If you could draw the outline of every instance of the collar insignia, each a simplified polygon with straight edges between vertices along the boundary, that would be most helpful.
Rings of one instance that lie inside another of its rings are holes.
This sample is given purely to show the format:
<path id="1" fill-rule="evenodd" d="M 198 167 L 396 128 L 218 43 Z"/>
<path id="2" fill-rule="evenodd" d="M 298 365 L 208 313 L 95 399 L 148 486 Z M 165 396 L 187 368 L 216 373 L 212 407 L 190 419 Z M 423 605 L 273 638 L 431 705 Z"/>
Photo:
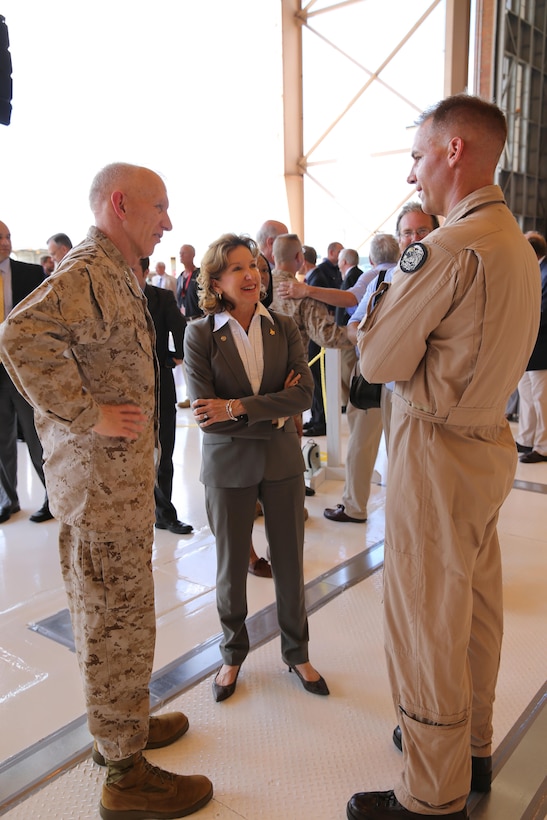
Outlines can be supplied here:
<path id="1" fill-rule="evenodd" d="M 417 242 L 409 245 L 402 255 L 399 265 L 402 272 L 407 273 L 414 273 L 420 269 L 426 262 L 428 255 L 427 247 L 423 243 Z"/>

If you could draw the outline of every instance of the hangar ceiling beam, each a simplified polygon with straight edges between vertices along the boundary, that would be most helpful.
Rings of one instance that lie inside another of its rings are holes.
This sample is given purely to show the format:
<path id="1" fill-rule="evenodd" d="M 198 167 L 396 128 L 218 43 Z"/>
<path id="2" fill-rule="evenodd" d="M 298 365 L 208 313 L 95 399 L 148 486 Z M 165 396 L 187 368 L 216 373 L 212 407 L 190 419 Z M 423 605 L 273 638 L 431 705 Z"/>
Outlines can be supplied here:
<path id="1" fill-rule="evenodd" d="M 369 70 L 310 25 L 312 18 L 338 11 L 343 7 L 365 2 L 367 0 L 344 0 L 315 10 L 317 0 L 311 0 L 303 4 L 302 0 L 281 0 L 282 13 L 283 107 L 284 148 L 284 173 L 291 229 L 305 241 L 304 232 L 304 175 L 308 174 L 308 167 L 315 164 L 311 157 L 328 135 L 358 102 L 373 82 L 382 84 L 391 92 L 404 99 L 402 94 L 394 88 L 386 84 L 380 75 L 427 18 L 439 4 L 441 0 L 433 0 L 421 15 L 375 70 Z M 308 150 L 304 149 L 303 49 L 302 30 L 304 26 L 314 35 L 359 67 L 368 76 L 363 85 L 345 107 L 313 142 Z M 446 31 L 446 63 L 451 91 L 464 89 L 467 83 L 467 59 L 469 34 L 470 0 L 445 0 L 450 16 Z M 330 194 L 316 179 L 315 181 L 325 192 Z M 415 106 L 407 100 L 411 108 Z"/>
<path id="2" fill-rule="evenodd" d="M 444 95 L 447 96 L 467 91 L 468 85 L 469 52 L 471 0 L 446 0 L 445 70 L 444 85 Z"/>
<path id="3" fill-rule="evenodd" d="M 305 161 L 303 155 L 303 84 L 302 51 L 302 32 L 300 15 L 302 8 L 301 0 L 282 0 L 282 47 L 283 81 L 284 165 L 284 172 L 291 230 L 299 235 L 300 239 L 304 242 L 304 179 Z"/>

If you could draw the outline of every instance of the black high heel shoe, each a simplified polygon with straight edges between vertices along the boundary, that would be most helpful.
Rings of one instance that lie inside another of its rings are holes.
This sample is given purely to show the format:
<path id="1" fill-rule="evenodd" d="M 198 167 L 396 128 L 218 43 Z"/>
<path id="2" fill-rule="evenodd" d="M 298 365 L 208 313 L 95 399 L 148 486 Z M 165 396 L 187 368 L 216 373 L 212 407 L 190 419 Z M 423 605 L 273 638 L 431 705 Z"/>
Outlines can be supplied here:
<path id="1" fill-rule="evenodd" d="M 302 675 L 296 667 L 289 666 L 289 672 L 294 672 L 300 680 L 305 690 L 313 694 L 326 696 L 330 694 L 328 687 L 324 679 L 321 675 L 317 681 L 307 681 Z"/>
<path id="2" fill-rule="evenodd" d="M 226 686 L 221 685 L 216 682 L 216 678 L 221 669 L 218 670 L 213 681 L 212 685 L 214 700 L 218 702 L 224 701 L 233 695 L 235 691 L 238 677 L 241 666 L 239 666 L 234 681 L 230 684 Z"/>

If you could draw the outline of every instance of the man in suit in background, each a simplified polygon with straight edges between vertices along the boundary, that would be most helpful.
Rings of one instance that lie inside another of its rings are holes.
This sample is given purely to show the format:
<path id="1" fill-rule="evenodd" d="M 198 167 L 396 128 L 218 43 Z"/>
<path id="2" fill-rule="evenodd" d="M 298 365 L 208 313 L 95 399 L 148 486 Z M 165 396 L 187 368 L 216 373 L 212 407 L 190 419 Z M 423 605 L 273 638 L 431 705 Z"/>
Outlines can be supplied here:
<path id="1" fill-rule="evenodd" d="M 146 296 L 148 309 L 152 317 L 156 333 L 156 352 L 159 369 L 159 438 L 161 451 L 154 491 L 156 507 L 156 529 L 166 529 L 176 534 L 189 534 L 194 530 L 191 525 L 178 520 L 176 509 L 171 501 L 173 478 L 173 457 L 176 429 L 176 396 L 173 369 L 182 363 L 183 355 L 183 343 L 186 321 L 181 313 L 171 292 L 147 283 L 146 279 L 149 267 L 149 258 L 140 259 L 140 264 L 133 269 L 141 288 Z M 175 348 L 174 352 L 169 351 L 169 336 L 171 332 Z"/>
<path id="2" fill-rule="evenodd" d="M 52 258 L 49 254 L 45 254 L 40 257 L 40 262 L 43 272 L 44 278 L 48 277 L 54 272 L 55 266 L 54 260 Z"/>
<path id="3" fill-rule="evenodd" d="M 197 276 L 200 270 L 194 265 L 195 251 L 193 246 L 189 244 L 183 244 L 180 249 L 179 254 L 180 260 L 183 265 L 183 269 L 177 278 L 177 283 L 176 298 L 178 307 L 188 320 L 195 318 L 201 317 L 203 314 L 198 304 L 197 287 Z"/>
<path id="4" fill-rule="evenodd" d="M 0 524 L 8 521 L 12 514 L 19 512 L 20 506 L 17 491 L 17 422 L 26 442 L 33 465 L 45 489 L 42 447 L 35 429 L 33 409 L 15 388 L 3 365 L 0 363 Z M 0 321 L 4 321 L 11 309 L 36 288 L 44 279 L 44 272 L 40 265 L 25 263 L 9 258 L 12 251 L 11 234 L 6 224 L 0 221 Z M 30 520 L 37 523 L 49 520 L 53 517 L 50 511 L 46 492 L 43 506 L 30 516 Z"/>
<path id="5" fill-rule="evenodd" d="M 288 229 L 286 225 L 276 220 L 266 220 L 258 230 L 256 236 L 257 245 L 261 254 L 267 259 L 271 269 L 273 270 L 275 266 L 275 262 L 273 252 L 273 243 L 278 236 L 288 234 Z"/>
<path id="6" fill-rule="evenodd" d="M 314 247 L 307 245 L 302 245 L 303 260 L 304 260 L 301 268 L 296 274 L 297 281 L 301 283 L 305 282 L 308 275 L 315 269 L 317 262 L 317 254 Z"/>
<path id="7" fill-rule="evenodd" d="M 72 242 L 66 233 L 56 233 L 47 239 L 47 244 L 49 253 L 55 264 L 55 267 L 57 267 L 73 246 Z"/>
<path id="8" fill-rule="evenodd" d="M 166 272 L 166 267 L 164 262 L 157 262 L 155 269 L 155 274 L 152 280 L 152 284 L 157 287 L 170 290 L 172 291 L 174 296 L 176 296 L 177 283 L 175 277 Z"/>
<path id="9" fill-rule="evenodd" d="M 344 248 L 339 252 L 338 265 L 343 278 L 340 290 L 345 291 L 354 286 L 361 276 L 363 272 L 359 267 L 359 255 L 356 249 L 349 248 Z M 351 379 L 351 375 L 357 359 L 355 349 L 347 349 L 341 350 L 341 384 L 342 408 L 345 409 L 349 398 L 349 390 Z M 335 317 L 336 323 L 340 326 L 347 326 L 349 315 L 345 308 L 337 306 L 335 312 Z"/>
<path id="10" fill-rule="evenodd" d="M 327 257 L 307 276 L 307 283 L 311 286 L 318 288 L 340 288 L 342 283 L 342 276 L 338 264 L 339 255 L 344 246 L 338 242 L 330 242 L 327 251 Z M 321 361 L 317 361 L 310 367 L 314 380 L 314 393 L 311 410 L 311 417 L 309 423 L 305 428 L 304 435 L 312 437 L 326 434 L 326 417 L 322 390 L 321 373 Z M 309 361 L 313 361 L 322 349 L 311 339 L 308 354 Z M 333 305 L 328 304 L 329 311 L 334 315 L 335 309 Z"/>
<path id="11" fill-rule="evenodd" d="M 538 259 L 541 279 L 541 303 L 540 324 L 537 339 L 525 372 L 519 381 L 518 392 L 520 397 L 518 442 L 516 442 L 517 450 L 521 454 L 519 460 L 524 463 L 535 463 L 547 460 L 547 242 L 543 235 L 535 231 L 529 231 L 525 235 L 535 252 Z"/>

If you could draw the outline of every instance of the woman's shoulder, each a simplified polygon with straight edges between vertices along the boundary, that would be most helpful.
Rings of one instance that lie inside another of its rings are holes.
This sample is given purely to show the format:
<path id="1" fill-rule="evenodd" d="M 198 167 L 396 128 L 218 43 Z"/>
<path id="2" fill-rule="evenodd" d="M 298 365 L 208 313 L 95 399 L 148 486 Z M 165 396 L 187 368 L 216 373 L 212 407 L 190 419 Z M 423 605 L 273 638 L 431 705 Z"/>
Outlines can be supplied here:
<path id="1" fill-rule="evenodd" d="M 186 332 L 197 333 L 202 332 L 211 328 L 212 324 L 212 317 L 208 315 L 202 317 L 194 319 L 188 322 L 187 321 Z"/>

